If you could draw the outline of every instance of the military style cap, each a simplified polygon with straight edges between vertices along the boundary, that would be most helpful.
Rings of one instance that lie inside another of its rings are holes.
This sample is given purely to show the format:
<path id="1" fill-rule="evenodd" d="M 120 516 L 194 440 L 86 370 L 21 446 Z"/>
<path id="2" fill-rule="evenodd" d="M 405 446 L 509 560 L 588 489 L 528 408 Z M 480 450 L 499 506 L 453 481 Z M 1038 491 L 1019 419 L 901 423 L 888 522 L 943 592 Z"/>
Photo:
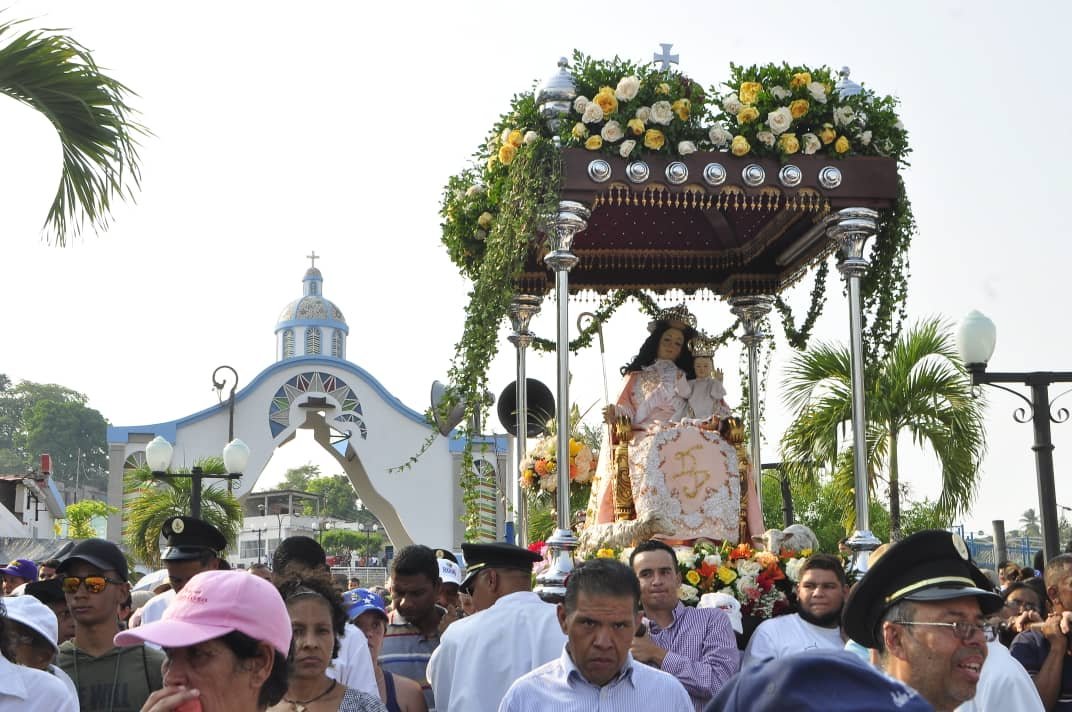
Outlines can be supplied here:
<path id="1" fill-rule="evenodd" d="M 894 545 L 869 569 L 850 594 L 846 604 L 843 621 L 844 629 L 849 638 L 868 648 L 876 648 L 881 620 L 890 607 L 903 600 L 922 602 L 939 601 L 971 596 L 976 598 L 984 615 L 994 613 L 1002 607 L 1002 600 L 992 589 L 986 576 L 971 562 L 966 545 L 959 536 L 943 530 L 925 530 L 912 535 Z"/>
<path id="2" fill-rule="evenodd" d="M 217 555 L 227 547 L 226 539 L 216 528 L 200 519 L 184 516 L 176 516 L 167 520 L 162 527 L 162 534 L 168 543 L 162 557 L 163 561 L 177 561 L 198 559 L 208 551 Z"/>
<path id="3" fill-rule="evenodd" d="M 542 560 L 540 555 L 522 547 L 502 542 L 479 544 L 462 543 L 462 549 L 467 565 L 465 576 L 461 583 L 460 588 L 464 591 L 475 577 L 484 569 L 514 569 L 531 573 L 534 564 Z"/>

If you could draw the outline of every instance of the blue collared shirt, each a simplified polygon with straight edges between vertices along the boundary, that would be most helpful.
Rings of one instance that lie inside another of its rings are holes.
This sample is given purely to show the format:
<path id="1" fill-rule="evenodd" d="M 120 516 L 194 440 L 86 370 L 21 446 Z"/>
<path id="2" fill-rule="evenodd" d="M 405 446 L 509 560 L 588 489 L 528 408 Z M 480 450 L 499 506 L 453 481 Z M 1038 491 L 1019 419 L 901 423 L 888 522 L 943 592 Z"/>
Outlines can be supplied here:
<path id="1" fill-rule="evenodd" d="M 508 691 L 499 707 L 499 712 L 541 712 L 552 709 L 557 712 L 640 712 L 652 709 L 653 704 L 657 704 L 661 712 L 694 712 L 693 704 L 681 683 L 672 675 L 634 661 L 630 653 L 621 671 L 609 682 L 602 686 L 593 685 L 585 678 L 573 662 L 566 647 L 560 657 L 537 668 L 515 681 Z"/>

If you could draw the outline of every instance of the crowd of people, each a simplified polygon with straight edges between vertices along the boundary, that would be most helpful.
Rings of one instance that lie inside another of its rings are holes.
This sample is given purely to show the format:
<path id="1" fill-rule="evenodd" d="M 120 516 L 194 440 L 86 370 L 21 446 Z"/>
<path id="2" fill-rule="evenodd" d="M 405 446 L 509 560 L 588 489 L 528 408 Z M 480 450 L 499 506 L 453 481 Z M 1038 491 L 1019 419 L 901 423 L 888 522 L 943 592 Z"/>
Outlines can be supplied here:
<path id="1" fill-rule="evenodd" d="M 796 578 L 795 612 L 763 621 L 745 642 L 739 617 L 717 605 L 687 607 L 677 597 L 681 583 L 676 551 L 661 540 L 642 541 L 625 562 L 600 557 L 580 563 L 568 577 L 563 602 L 549 605 L 531 590 L 536 553 L 506 543 L 462 544 L 464 569 L 452 551 L 412 544 L 394 558 L 388 588 L 372 589 L 332 579 L 321 545 L 306 536 L 281 541 L 268 566 L 232 571 L 221 555 L 224 539 L 211 525 L 190 517 L 173 517 L 163 527 L 166 589 L 142 601 L 132 597 L 127 559 L 115 543 L 99 539 L 80 540 L 60 561 L 14 561 L 2 570 L 5 596 L 0 601 L 0 710 L 196 712 L 260 710 L 376 712 L 580 710 L 877 710 L 1002 711 L 1072 710 L 1072 554 L 1052 558 L 1040 573 L 1004 566 L 992 580 L 972 563 L 961 539 L 945 531 L 923 531 L 873 553 L 866 574 L 851 587 L 838 557 L 819 553 L 807 558 Z"/>

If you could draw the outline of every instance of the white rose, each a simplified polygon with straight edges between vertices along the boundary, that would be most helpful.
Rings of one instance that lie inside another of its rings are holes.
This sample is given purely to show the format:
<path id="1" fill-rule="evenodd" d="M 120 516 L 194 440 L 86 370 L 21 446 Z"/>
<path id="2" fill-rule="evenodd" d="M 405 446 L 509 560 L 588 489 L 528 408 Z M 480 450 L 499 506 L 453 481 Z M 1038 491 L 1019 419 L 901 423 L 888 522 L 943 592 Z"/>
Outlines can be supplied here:
<path id="1" fill-rule="evenodd" d="M 866 130 L 860 134 L 858 141 L 864 146 L 870 145 L 872 138 L 872 130 Z"/>
<path id="2" fill-rule="evenodd" d="M 646 106 L 640 106 L 636 111 L 635 117 L 646 124 L 649 122 L 651 114 L 651 108 Z"/>
<path id="3" fill-rule="evenodd" d="M 806 133 L 801 136 L 803 154 L 808 155 L 812 155 L 822 148 L 821 140 L 814 133 Z"/>
<path id="4" fill-rule="evenodd" d="M 575 98 L 573 104 L 573 110 L 579 114 L 583 114 L 586 108 L 589 103 L 589 99 L 582 95 Z"/>
<path id="5" fill-rule="evenodd" d="M 504 144 L 508 141 L 511 130 L 510 128 L 504 128 L 501 134 L 500 138 L 500 142 Z"/>
<path id="6" fill-rule="evenodd" d="M 894 124 L 894 128 L 900 131 L 904 131 L 905 127 L 903 123 L 899 118 Z"/>
<path id="7" fill-rule="evenodd" d="M 524 134 L 523 139 L 523 143 L 527 144 L 531 144 L 535 142 L 539 137 L 538 132 L 530 130 Z"/>
<path id="8" fill-rule="evenodd" d="M 773 147 L 776 140 L 774 134 L 769 131 L 761 131 L 756 133 L 756 138 L 767 147 Z"/>
<path id="9" fill-rule="evenodd" d="M 665 100 L 656 102 L 651 106 L 651 121 L 663 125 L 669 125 L 674 118 L 674 114 L 670 102 Z"/>
<path id="10" fill-rule="evenodd" d="M 679 585 L 678 596 L 679 600 L 687 602 L 690 601 L 698 600 L 699 593 L 698 589 L 688 584 L 683 583 Z"/>
<path id="11" fill-rule="evenodd" d="M 603 120 L 604 115 L 600 106 L 594 102 L 590 102 L 585 105 L 582 116 L 582 122 L 587 124 L 596 123 Z"/>
<path id="12" fill-rule="evenodd" d="M 742 105 L 736 93 L 732 93 L 723 99 L 722 106 L 725 112 L 734 116 L 735 116 L 740 112 Z"/>
<path id="13" fill-rule="evenodd" d="M 800 576 L 800 571 L 805 561 L 805 558 L 795 558 L 786 562 L 785 567 L 785 572 L 788 579 L 793 582 L 799 582 Z"/>
<path id="14" fill-rule="evenodd" d="M 846 127 L 852 122 L 855 117 L 853 110 L 850 106 L 841 106 L 834 110 L 833 115 L 833 121 L 836 126 Z"/>
<path id="15" fill-rule="evenodd" d="M 615 95 L 618 100 L 623 101 L 629 101 L 636 97 L 640 87 L 640 79 L 636 76 L 624 77 L 619 81 L 615 90 Z"/>
<path id="16" fill-rule="evenodd" d="M 697 147 L 695 143 L 691 141 L 682 141 L 678 143 L 677 149 L 680 156 L 685 156 L 697 152 Z"/>
<path id="17" fill-rule="evenodd" d="M 612 143 L 619 141 L 624 137 L 624 132 L 619 122 L 615 120 L 612 120 L 607 122 L 601 130 L 600 134 L 604 141 Z"/>
<path id="18" fill-rule="evenodd" d="M 738 562 L 737 567 L 738 574 L 743 578 L 755 578 L 762 570 L 762 566 L 757 562 L 753 560 L 742 560 Z"/>
<path id="19" fill-rule="evenodd" d="M 729 144 L 732 139 L 732 134 L 728 131 L 720 124 L 717 124 L 709 130 L 709 138 L 712 144 L 717 147 L 723 147 Z"/>
<path id="20" fill-rule="evenodd" d="M 479 184 L 474 184 L 467 189 L 465 195 L 470 197 L 482 194 L 484 191 L 484 187 Z"/>
<path id="21" fill-rule="evenodd" d="M 713 566 L 716 567 L 721 565 L 721 557 L 717 554 L 710 554 L 704 557 L 704 563 L 709 566 Z"/>
<path id="22" fill-rule="evenodd" d="M 814 82 L 809 83 L 807 87 L 809 93 L 814 100 L 822 104 L 827 103 L 826 90 L 825 86 L 818 82 L 812 81 Z"/>
<path id="23" fill-rule="evenodd" d="M 676 558 L 679 564 L 692 568 L 694 566 L 696 557 L 692 549 L 677 549 L 675 552 Z"/>
<path id="24" fill-rule="evenodd" d="M 620 156 L 624 158 L 628 158 L 634 149 L 636 145 L 636 141 L 631 139 L 623 142 L 619 148 L 619 152 Z"/>
<path id="25" fill-rule="evenodd" d="M 787 98 L 791 95 L 790 91 L 784 87 L 780 86 L 774 86 L 768 91 L 775 99 L 779 100 L 783 100 Z"/>
<path id="26" fill-rule="evenodd" d="M 767 114 L 767 123 L 770 128 L 772 133 L 776 136 L 781 134 L 788 130 L 793 120 L 791 112 L 788 107 L 782 107 Z"/>

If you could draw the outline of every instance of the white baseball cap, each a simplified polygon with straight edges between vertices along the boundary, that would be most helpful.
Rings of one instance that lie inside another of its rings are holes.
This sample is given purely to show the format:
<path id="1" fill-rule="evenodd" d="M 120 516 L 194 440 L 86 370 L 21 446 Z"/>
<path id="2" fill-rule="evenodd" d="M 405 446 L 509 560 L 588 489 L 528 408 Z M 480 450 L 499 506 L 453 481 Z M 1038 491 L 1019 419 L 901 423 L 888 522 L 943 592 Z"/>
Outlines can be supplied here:
<path id="1" fill-rule="evenodd" d="M 58 653 L 58 620 L 56 614 L 46 605 L 33 596 L 22 595 L 5 597 L 2 602 L 6 610 L 6 617 L 31 629 L 43 637 Z"/>
<path id="2" fill-rule="evenodd" d="M 461 586 L 462 578 L 461 570 L 457 563 L 449 560 L 441 558 L 437 559 L 439 566 L 439 575 L 443 583 L 449 583 Z"/>

